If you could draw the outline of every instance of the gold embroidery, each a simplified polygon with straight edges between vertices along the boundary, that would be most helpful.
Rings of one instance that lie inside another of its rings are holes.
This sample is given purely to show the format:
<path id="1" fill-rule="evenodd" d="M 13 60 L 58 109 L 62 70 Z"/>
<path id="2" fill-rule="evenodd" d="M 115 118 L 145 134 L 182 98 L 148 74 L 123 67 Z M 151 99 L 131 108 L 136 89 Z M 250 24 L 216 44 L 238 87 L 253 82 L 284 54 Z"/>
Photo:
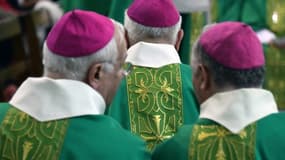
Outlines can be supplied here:
<path id="1" fill-rule="evenodd" d="M 32 147 L 32 143 L 30 142 L 26 142 L 28 141 L 24 142 L 23 147 L 23 159 L 21 160 L 26 160 L 30 151 L 31 151 Z"/>
<path id="2" fill-rule="evenodd" d="M 8 160 L 19 159 L 25 160 L 36 159 L 47 160 L 54 159 L 58 159 L 60 149 L 61 149 L 66 131 L 68 122 L 67 120 L 61 120 L 49 122 L 39 122 L 30 117 L 26 114 L 14 108 L 8 109 L 8 111 L 2 122 L 0 133 L 2 140 L 0 147 L 0 154 L 3 158 Z"/>
<path id="3" fill-rule="evenodd" d="M 243 159 L 251 160 L 255 159 L 254 155 L 255 141 L 255 131 L 256 125 L 254 124 L 249 126 L 243 130 L 238 134 L 234 134 L 229 131 L 223 127 L 216 125 L 195 125 L 192 130 L 191 143 L 189 149 L 189 159 L 193 159 L 206 160 L 210 159 L 225 160 L 235 159 L 240 160 L 245 160 Z"/>
<path id="4" fill-rule="evenodd" d="M 132 74 L 128 75 L 127 80 L 130 119 L 131 127 L 131 131 L 139 135 L 146 140 L 149 150 L 151 150 L 159 143 L 171 137 L 176 131 L 178 127 L 182 125 L 183 121 L 182 98 L 181 80 L 180 69 L 180 65 L 176 64 L 172 64 L 164 67 L 160 69 L 148 69 L 140 67 L 134 66 L 133 69 Z"/>

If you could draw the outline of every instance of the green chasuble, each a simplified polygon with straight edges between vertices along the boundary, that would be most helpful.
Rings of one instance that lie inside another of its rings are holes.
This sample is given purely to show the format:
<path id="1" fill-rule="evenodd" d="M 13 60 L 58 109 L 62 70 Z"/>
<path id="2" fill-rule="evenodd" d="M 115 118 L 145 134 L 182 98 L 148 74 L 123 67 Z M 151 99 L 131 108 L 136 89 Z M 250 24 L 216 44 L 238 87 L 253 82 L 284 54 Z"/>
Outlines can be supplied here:
<path id="1" fill-rule="evenodd" d="M 111 1 L 113 0 L 61 0 L 59 1 L 61 5 L 65 12 L 75 9 L 79 9 L 86 10 L 96 11 L 98 13 L 102 14 L 106 16 L 108 16 L 110 9 Z"/>
<path id="2" fill-rule="evenodd" d="M 85 160 L 89 159 L 112 160 L 116 159 L 117 160 L 145 160 L 150 159 L 150 155 L 145 148 L 144 142 L 130 133 L 121 128 L 119 124 L 113 119 L 107 116 L 101 115 L 78 116 L 78 117 L 59 120 L 55 120 L 46 122 L 40 122 L 34 119 L 25 113 L 13 107 L 6 103 L 0 105 L 0 118 L 1 122 L 0 133 L 0 159 L 11 160 L 53 160 L 57 159 L 68 160 L 73 160 L 78 159 Z"/>
<path id="3" fill-rule="evenodd" d="M 194 125 L 186 125 L 181 128 L 173 138 L 158 146 L 153 153 L 152 160 L 190 160 L 194 159 L 205 160 L 213 160 L 211 159 L 220 160 L 278 160 L 285 159 L 285 154 L 284 150 L 285 146 L 285 126 L 283 122 L 285 121 L 285 113 L 278 113 L 267 116 L 255 123 L 249 125 L 237 134 L 232 133 L 222 126 L 212 121 L 205 119 L 201 119 Z"/>
<path id="4" fill-rule="evenodd" d="M 151 68 L 134 66 L 132 72 L 124 79 L 123 79 L 115 97 L 110 107 L 108 114 L 117 120 L 124 128 L 129 130 L 133 133 L 142 137 L 147 143 L 149 150 L 152 150 L 156 145 L 169 138 L 172 137 L 179 127 L 183 124 L 191 124 L 195 122 L 198 115 L 197 102 L 194 95 L 191 79 L 191 71 L 188 65 L 180 64 L 171 64 L 158 68 Z"/>
<path id="5" fill-rule="evenodd" d="M 278 37 L 285 37 L 285 1 L 283 0 L 223 0 L 212 0 L 212 13 L 213 21 L 221 22 L 224 21 L 240 21 L 250 25 L 254 30 L 258 32 L 260 30 L 265 29 L 269 30 L 274 33 Z M 273 46 L 267 44 L 263 44 L 266 61 L 266 74 L 265 79 L 264 88 L 270 90 L 273 94 L 277 102 L 279 109 L 285 109 L 285 53 L 285 49 L 279 49 Z"/>

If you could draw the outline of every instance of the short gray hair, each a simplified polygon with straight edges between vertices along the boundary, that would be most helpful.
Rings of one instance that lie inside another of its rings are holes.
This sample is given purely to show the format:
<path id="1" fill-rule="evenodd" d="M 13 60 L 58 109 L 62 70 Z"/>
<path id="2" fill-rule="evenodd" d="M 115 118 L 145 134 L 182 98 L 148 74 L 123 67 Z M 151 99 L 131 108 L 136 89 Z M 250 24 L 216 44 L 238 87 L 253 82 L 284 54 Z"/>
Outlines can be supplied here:
<path id="1" fill-rule="evenodd" d="M 60 75 L 67 79 L 80 80 L 80 81 L 84 80 L 90 66 L 95 63 L 103 63 L 103 69 L 108 72 L 112 71 L 114 66 L 112 65 L 116 63 L 116 62 L 118 55 L 118 46 L 114 35 L 113 37 L 109 43 L 103 48 L 96 52 L 88 56 L 80 57 L 73 58 L 65 57 L 58 55 L 49 50 L 45 41 L 43 48 L 43 56 L 44 72 L 44 76 L 48 75 L 48 73 L 55 73 Z"/>
<path id="2" fill-rule="evenodd" d="M 200 63 L 206 66 L 212 74 L 213 80 L 217 87 L 221 89 L 223 89 L 229 86 L 236 88 L 253 88 L 251 87 L 257 88 L 261 87 L 264 81 L 265 70 L 265 66 L 262 66 L 250 69 L 235 69 L 227 67 L 219 63 L 207 54 L 203 47 L 200 43 L 198 38 L 194 44 L 193 45 L 191 59 L 192 57 L 191 63 Z M 195 67 L 194 70 L 196 70 Z"/>
<path id="3" fill-rule="evenodd" d="M 143 41 L 147 39 L 154 39 L 160 40 L 158 39 L 163 39 L 170 42 L 171 44 L 175 44 L 178 32 L 180 30 L 181 26 L 181 15 L 178 22 L 174 25 L 170 27 L 163 27 L 165 28 L 157 27 L 148 27 L 135 22 L 136 21 L 131 20 L 126 11 L 125 10 L 125 14 L 124 25 L 128 33 L 129 43 L 132 45 L 140 41 Z"/>

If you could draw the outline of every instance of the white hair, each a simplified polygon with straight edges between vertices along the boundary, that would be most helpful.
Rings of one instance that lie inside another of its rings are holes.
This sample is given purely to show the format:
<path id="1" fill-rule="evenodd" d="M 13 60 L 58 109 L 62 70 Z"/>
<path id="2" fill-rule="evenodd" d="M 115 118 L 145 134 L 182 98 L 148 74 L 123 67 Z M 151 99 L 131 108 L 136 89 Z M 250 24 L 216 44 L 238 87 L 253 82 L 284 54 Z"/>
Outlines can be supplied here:
<path id="1" fill-rule="evenodd" d="M 143 41 L 147 39 L 158 39 L 156 40 L 162 39 L 167 41 L 172 44 L 176 44 L 175 43 L 177 39 L 177 35 L 181 27 L 181 17 L 180 15 L 179 20 L 175 25 L 168 27 L 150 27 L 142 25 L 130 19 L 131 18 L 127 15 L 127 11 L 125 11 L 125 15 L 124 24 L 126 31 L 127 29 L 128 34 L 128 38 L 131 45 L 132 45 L 140 41 Z"/>
<path id="2" fill-rule="evenodd" d="M 113 36 L 113 37 L 109 43 L 103 48 L 96 52 L 88 56 L 80 57 L 64 57 L 51 52 L 48 48 L 45 41 L 43 51 L 44 76 L 48 75 L 48 73 L 55 73 L 60 75 L 68 79 L 78 80 L 83 81 L 87 73 L 90 66 L 95 63 L 103 63 L 103 67 L 104 71 L 108 72 L 112 71 L 114 67 L 113 64 L 115 64 L 118 56 L 118 48 L 115 36 Z"/>

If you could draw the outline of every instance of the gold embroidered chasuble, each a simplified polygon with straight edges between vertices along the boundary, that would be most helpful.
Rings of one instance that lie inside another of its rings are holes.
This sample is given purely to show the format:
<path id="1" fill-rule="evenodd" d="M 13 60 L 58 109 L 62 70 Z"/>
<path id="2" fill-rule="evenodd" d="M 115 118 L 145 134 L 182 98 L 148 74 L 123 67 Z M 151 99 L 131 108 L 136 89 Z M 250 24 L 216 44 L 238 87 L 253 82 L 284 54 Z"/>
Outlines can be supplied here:
<path id="1" fill-rule="evenodd" d="M 127 87 L 130 119 L 131 131 L 136 134 L 140 136 L 147 142 L 147 146 L 149 150 L 152 150 L 156 145 L 169 138 L 173 136 L 179 126 L 181 126 L 183 122 L 183 102 L 181 78 L 181 74 L 179 65 L 172 64 L 158 69 L 153 69 L 136 66 L 133 69 L 133 74 L 127 77 Z"/>
<path id="2" fill-rule="evenodd" d="M 58 159 L 63 144 L 64 138 L 68 124 L 68 120 L 51 121 L 44 123 L 39 122 L 35 120 L 25 113 L 20 111 L 15 108 L 10 108 L 7 113 L 2 122 L 1 129 L 2 135 L 6 137 L 0 141 L 1 143 L 0 148 L 0 152 L 2 155 L 2 157 L 8 160 L 13 160 L 17 159 L 28 160 L 36 159 L 41 160 Z"/>
<path id="3" fill-rule="evenodd" d="M 189 150 L 189 159 L 193 159 L 206 160 L 210 159 L 223 160 L 231 159 L 242 160 L 254 160 L 255 158 L 256 128 L 256 124 L 252 124 L 247 127 L 237 134 L 231 132 L 222 126 L 218 125 L 194 125 L 192 132 L 190 145 Z"/>

